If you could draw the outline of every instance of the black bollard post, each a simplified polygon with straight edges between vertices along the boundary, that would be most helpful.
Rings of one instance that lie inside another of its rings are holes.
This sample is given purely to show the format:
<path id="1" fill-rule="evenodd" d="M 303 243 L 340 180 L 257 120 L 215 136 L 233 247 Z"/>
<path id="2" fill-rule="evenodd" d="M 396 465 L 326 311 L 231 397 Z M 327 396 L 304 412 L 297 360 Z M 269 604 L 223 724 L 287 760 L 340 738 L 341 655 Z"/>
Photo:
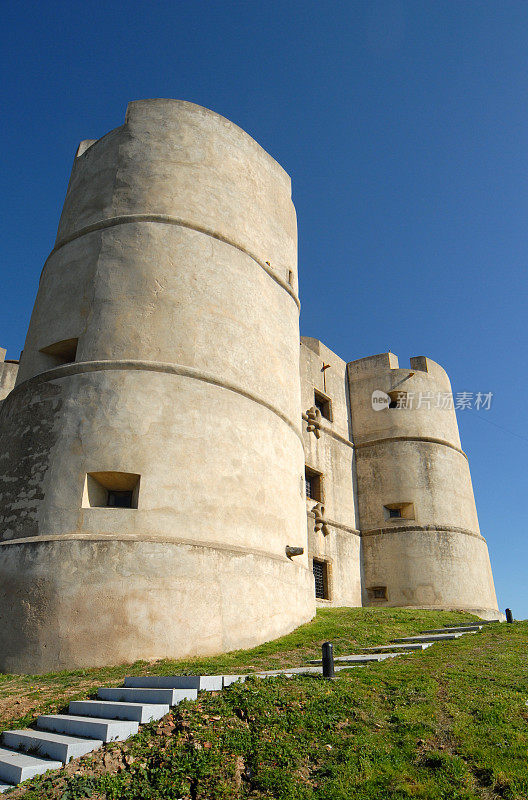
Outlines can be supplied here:
<path id="1" fill-rule="evenodd" d="M 334 669 L 333 646 L 331 642 L 325 642 L 322 646 L 322 665 L 323 677 L 328 678 L 332 678 L 335 676 Z"/>
<path id="2" fill-rule="evenodd" d="M 511 609 L 507 608 L 505 611 L 506 617 L 506 622 L 509 623 L 513 623 L 514 619 L 513 620 L 513 615 Z"/>

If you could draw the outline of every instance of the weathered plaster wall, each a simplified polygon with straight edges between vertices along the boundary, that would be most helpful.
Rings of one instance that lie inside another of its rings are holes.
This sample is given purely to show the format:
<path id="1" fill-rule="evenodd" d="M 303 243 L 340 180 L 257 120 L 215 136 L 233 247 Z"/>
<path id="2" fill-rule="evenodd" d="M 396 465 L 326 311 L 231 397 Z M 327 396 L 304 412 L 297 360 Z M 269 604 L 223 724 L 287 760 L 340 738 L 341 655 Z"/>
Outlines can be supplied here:
<path id="1" fill-rule="evenodd" d="M 277 636 L 310 619 L 314 612 L 313 582 L 308 562 L 299 375 L 299 345 L 295 216 L 289 177 L 247 134 L 214 112 L 180 101 L 154 100 L 130 103 L 124 125 L 93 144 L 83 143 L 75 160 L 55 248 L 44 267 L 16 387 L 7 402 L 0 451 L 1 606 L 5 607 L 0 647 L 0 668 L 31 670 L 104 663 L 119 660 L 214 651 L 243 646 Z M 82 507 L 87 473 L 110 471 L 140 474 L 138 509 Z M 45 576 L 55 555 L 60 568 L 32 594 L 25 624 L 8 597 L 26 592 L 30 576 Z M 71 364 L 42 351 L 56 342 L 79 340 Z M 158 580 L 144 558 L 154 540 L 167 563 Z M 186 592 L 199 597 L 196 608 L 186 599 L 184 615 L 174 615 L 174 599 Z M 290 560 L 286 555 L 287 546 L 304 547 L 304 555 Z M 46 658 L 34 648 L 35 637 L 46 644 Z M 118 562 L 130 578 L 114 580 Z M 79 540 L 91 542 L 78 560 Z M 186 572 L 176 567 L 184 549 Z M 159 645 L 160 627 L 171 647 Z M 24 416 L 31 413 L 32 427 L 23 428 Z M 15 630 L 12 642 L 4 640 L 7 629 Z M 211 583 L 213 564 L 221 571 Z M 79 635 L 71 628 L 78 617 Z M 111 539 L 112 560 L 106 560 Z"/>
<path id="2" fill-rule="evenodd" d="M 315 500 L 306 497 L 310 555 L 328 564 L 328 599 L 318 601 L 318 605 L 345 606 L 361 606 L 360 555 L 360 539 L 357 520 L 353 446 L 350 440 L 349 427 L 348 391 L 345 362 L 318 340 L 303 336 L 301 340 L 301 392 L 303 415 L 314 405 L 314 389 L 330 400 L 332 420 L 321 419 L 320 438 L 307 431 L 307 419 L 303 419 L 303 435 L 306 465 L 322 475 L 322 502 L 324 506 L 325 532 L 314 530 L 315 520 L 312 510 L 316 504 Z"/>
<path id="3" fill-rule="evenodd" d="M 158 541 L 127 534 L 67 537 L 0 543 L 0 641 L 3 671 L 16 672 L 50 671 L 70 667 L 75 663 L 87 666 L 134 662 L 140 652 L 143 659 L 176 658 L 217 653 L 242 647 L 250 647 L 279 636 L 306 616 L 306 593 L 312 591 L 311 576 L 302 566 L 239 548 L 204 547 L 198 544 Z"/>
<path id="4" fill-rule="evenodd" d="M 403 526 L 398 529 L 384 529 L 382 533 L 364 536 L 363 543 L 365 586 L 388 586 L 388 601 L 377 601 L 365 598 L 365 605 L 386 605 L 400 607 L 463 609 L 487 618 L 498 618 L 497 604 L 486 540 L 458 531 L 443 530 L 440 526 L 430 528 L 417 526 L 407 530 Z"/>
<path id="5" fill-rule="evenodd" d="M 388 353 L 348 363 L 352 428 L 356 454 L 359 514 L 363 556 L 363 603 L 369 605 L 410 606 L 473 609 L 486 616 L 496 616 L 497 604 L 486 543 L 480 534 L 467 458 L 461 450 L 455 411 L 452 407 L 442 407 L 444 398 L 452 392 L 445 370 L 429 359 L 421 357 L 411 359 L 411 369 L 400 369 L 396 355 Z M 413 407 L 373 410 L 371 398 L 374 390 L 406 392 Z M 391 518 L 387 508 L 401 503 L 408 504 L 401 518 Z M 373 589 L 386 587 L 386 598 L 373 598 Z"/>

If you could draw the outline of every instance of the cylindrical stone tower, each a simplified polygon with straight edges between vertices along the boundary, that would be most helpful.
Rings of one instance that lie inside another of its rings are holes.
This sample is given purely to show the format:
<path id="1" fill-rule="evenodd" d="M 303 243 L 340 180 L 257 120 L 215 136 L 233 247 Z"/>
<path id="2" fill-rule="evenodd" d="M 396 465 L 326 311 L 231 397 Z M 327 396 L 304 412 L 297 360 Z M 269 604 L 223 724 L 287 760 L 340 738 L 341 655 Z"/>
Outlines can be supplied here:
<path id="1" fill-rule="evenodd" d="M 124 124 L 98 140 L 82 142 L 74 164 L 54 250 L 45 264 L 15 387 L 2 406 L 0 432 L 0 670 L 27 672 L 211 653 L 257 644 L 285 633 L 314 616 L 313 578 L 308 569 L 299 375 L 296 220 L 289 176 L 254 140 L 227 119 L 194 104 L 172 100 L 147 100 L 130 103 Z M 305 548 L 303 556 L 287 557 L 288 546 Z"/>
<path id="2" fill-rule="evenodd" d="M 388 353 L 351 362 L 348 366 L 352 428 L 356 455 L 359 517 L 362 537 L 363 605 L 466 609 L 484 617 L 497 618 L 497 603 L 486 542 L 480 533 L 467 457 L 461 449 L 457 423 L 448 376 L 438 364 L 425 357 L 411 358 L 411 369 L 399 369 L 396 355 Z"/>

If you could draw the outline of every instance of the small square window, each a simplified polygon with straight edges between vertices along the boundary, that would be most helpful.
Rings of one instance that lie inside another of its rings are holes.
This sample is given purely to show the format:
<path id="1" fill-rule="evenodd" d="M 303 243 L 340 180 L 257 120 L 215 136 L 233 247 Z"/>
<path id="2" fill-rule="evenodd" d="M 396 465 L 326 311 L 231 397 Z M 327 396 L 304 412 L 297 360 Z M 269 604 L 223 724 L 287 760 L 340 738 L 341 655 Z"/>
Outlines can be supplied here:
<path id="1" fill-rule="evenodd" d="M 322 502 L 323 497 L 322 486 L 322 475 L 306 466 L 305 471 L 306 498 L 319 502 Z"/>
<path id="2" fill-rule="evenodd" d="M 83 508 L 111 508 L 134 509 L 138 508 L 138 504 L 140 481 L 140 475 L 131 473 L 115 472 L 93 472 L 86 475 L 82 504 Z"/>
<path id="3" fill-rule="evenodd" d="M 316 599 L 329 599 L 328 584 L 328 566 L 327 562 L 314 559 L 313 562 L 313 570 L 315 586 L 315 593 Z"/>
<path id="4" fill-rule="evenodd" d="M 383 507 L 384 517 L 386 520 L 407 519 L 415 519 L 414 508 L 414 504 L 409 502 L 402 502 L 400 503 L 392 503 L 388 504 Z"/>
<path id="5" fill-rule="evenodd" d="M 370 601 L 383 601 L 388 599 L 387 588 L 386 586 L 376 586 L 374 587 L 369 587 L 367 590 L 367 596 Z"/>
<path id="6" fill-rule="evenodd" d="M 40 349 L 40 352 L 46 355 L 53 357 L 56 366 L 75 362 L 76 358 L 78 343 L 78 339 L 74 338 L 57 342 Z"/>
<path id="7" fill-rule="evenodd" d="M 316 408 L 320 411 L 322 417 L 330 422 L 333 421 L 332 410 L 332 405 L 330 399 L 323 394 L 317 390 L 314 390 L 314 404 Z"/>

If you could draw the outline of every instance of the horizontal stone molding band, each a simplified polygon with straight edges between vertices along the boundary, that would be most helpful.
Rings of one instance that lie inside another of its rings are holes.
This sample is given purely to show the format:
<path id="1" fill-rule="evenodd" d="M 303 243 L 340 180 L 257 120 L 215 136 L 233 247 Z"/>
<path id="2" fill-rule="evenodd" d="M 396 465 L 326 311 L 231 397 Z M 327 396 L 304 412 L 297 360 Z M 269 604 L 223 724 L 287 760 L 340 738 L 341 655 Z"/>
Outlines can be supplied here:
<path id="1" fill-rule="evenodd" d="M 45 263 L 41 275 L 41 280 L 49 260 L 60 248 L 81 237 L 90 233 L 125 224 L 147 222 L 179 226 L 209 236 L 236 248 L 247 255 L 256 263 L 278 284 L 292 297 L 300 312 L 300 301 L 293 289 L 288 283 L 275 273 L 273 269 L 242 245 L 214 230 L 192 223 L 181 218 L 167 215 L 147 214 L 135 214 L 112 217 L 92 224 L 80 229 L 69 236 L 65 237 L 56 244 Z"/>
<path id="2" fill-rule="evenodd" d="M 365 537 L 369 536 L 384 535 L 390 533 L 397 533 L 420 532 L 424 533 L 435 532 L 445 532 L 465 535 L 479 539 L 485 543 L 485 540 L 480 533 L 463 528 L 445 525 L 416 525 L 412 526 L 403 526 L 387 527 L 372 529 L 361 531 L 361 536 Z"/>
<path id="3" fill-rule="evenodd" d="M 325 517 L 323 521 L 325 525 L 339 529 L 356 536 L 361 536 L 361 532 L 359 530 L 338 522 L 328 519 Z M 308 511 L 307 515 L 312 518 L 315 518 L 313 511 Z"/>
<path id="4" fill-rule="evenodd" d="M 393 437 L 389 437 L 381 438 L 360 443 L 356 443 L 353 445 L 356 449 L 360 449 L 382 443 L 403 441 L 416 442 L 422 442 L 432 444 L 438 444 L 452 449 L 459 453 L 467 460 L 467 455 L 462 449 L 445 440 L 431 437 L 409 436 L 397 436 Z"/>
<path id="5" fill-rule="evenodd" d="M 304 449 L 304 445 L 301 431 L 289 418 L 273 405 L 247 390 L 231 382 L 222 380 L 211 374 L 195 368 L 177 364 L 136 360 L 103 360 L 99 361 L 74 362 L 70 364 L 62 365 L 38 374 L 21 383 L 12 390 L 12 395 L 29 386 L 75 375 L 101 371 L 117 371 L 121 370 L 146 371 L 176 375 L 198 380 L 238 394 L 266 408 L 283 421 L 295 433 Z"/>
<path id="6" fill-rule="evenodd" d="M 223 544 L 219 542 L 180 538 L 170 538 L 153 534 L 95 534 L 70 533 L 64 534 L 18 538 L 16 537 L 0 542 L 0 548 L 12 545 L 37 545 L 42 543 L 55 542 L 85 541 L 97 543 L 112 542 L 125 542 L 129 543 L 140 542 L 214 550 L 231 553 L 237 555 L 269 559 L 283 563 L 292 564 L 298 568 L 305 569 L 299 564 L 294 562 L 285 555 L 282 556 L 262 550 Z"/>
<path id="7" fill-rule="evenodd" d="M 352 448 L 354 447 L 354 444 L 348 439 L 335 431 L 327 425 L 325 423 L 319 422 L 318 427 L 321 431 L 325 433 L 344 444 Z M 302 415 L 302 419 L 307 422 L 310 422 L 310 418 L 304 413 Z"/>

